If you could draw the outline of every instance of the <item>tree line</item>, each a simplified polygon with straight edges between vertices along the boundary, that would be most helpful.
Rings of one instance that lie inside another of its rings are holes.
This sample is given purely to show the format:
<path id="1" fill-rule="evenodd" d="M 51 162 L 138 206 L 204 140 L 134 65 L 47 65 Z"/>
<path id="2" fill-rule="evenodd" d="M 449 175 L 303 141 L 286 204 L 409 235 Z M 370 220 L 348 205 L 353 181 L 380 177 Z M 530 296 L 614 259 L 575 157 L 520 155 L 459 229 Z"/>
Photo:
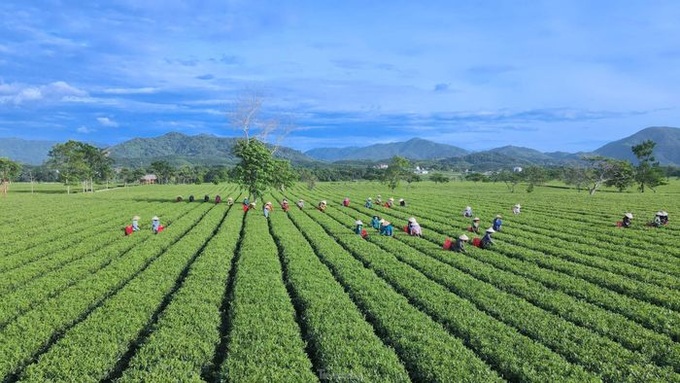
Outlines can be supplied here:
<path id="1" fill-rule="evenodd" d="M 305 182 L 311 188 L 319 181 L 351 181 L 364 180 L 381 182 L 391 189 L 396 188 L 402 181 L 409 184 L 423 180 L 425 176 L 413 173 L 416 163 L 402 157 L 394 157 L 387 163 L 387 167 L 379 167 L 372 162 L 338 163 L 293 168 L 289 161 L 273 158 L 274 150 L 255 137 L 238 140 L 232 151 L 241 162 L 235 166 L 200 166 L 184 165 L 175 167 L 165 160 L 156 161 L 145 167 L 116 167 L 105 150 L 77 141 L 56 144 L 49 153 L 48 160 L 41 166 L 22 165 L 0 157 L 0 176 L 6 188 L 9 181 L 36 182 L 60 182 L 67 186 L 67 193 L 73 185 L 80 185 L 83 191 L 94 190 L 94 184 L 137 184 L 144 175 L 151 174 L 156 176 L 155 183 L 168 184 L 198 184 L 202 183 L 239 182 L 256 198 L 268 187 L 284 188 L 297 181 Z M 600 157 L 589 157 L 574 165 L 558 167 L 528 166 L 518 173 L 507 168 L 483 173 L 469 171 L 462 179 L 475 182 L 503 182 L 512 193 L 521 183 L 529 193 L 537 186 L 552 180 L 560 180 L 566 184 L 593 194 L 603 186 L 612 187 L 622 191 L 636 184 L 639 191 L 653 190 L 664 183 L 666 177 L 680 176 L 680 170 L 672 167 L 661 167 L 652 154 L 655 143 L 649 140 L 630 148 L 639 160 L 636 166 L 629 161 Z M 426 177 L 435 182 L 449 182 L 451 178 L 438 171 Z"/>
<path id="2" fill-rule="evenodd" d="M 574 186 L 578 191 L 586 190 L 592 195 L 603 186 L 615 188 L 619 191 L 623 191 L 635 185 L 641 193 L 648 189 L 655 192 L 657 186 L 665 184 L 665 179 L 673 175 L 680 176 L 677 169 L 661 167 L 653 155 L 653 150 L 656 144 L 653 140 L 647 140 L 630 148 L 638 159 L 638 165 L 633 165 L 630 161 L 613 159 L 600 156 L 584 157 L 580 165 L 555 168 L 546 168 L 535 166 L 531 166 L 521 171 L 503 170 L 487 174 L 475 173 L 467 175 L 466 179 L 471 181 L 502 182 L 508 187 L 509 191 L 514 192 L 517 185 L 523 183 L 527 185 L 527 192 L 533 191 L 535 186 L 543 184 L 548 181 L 555 180 L 563 181 L 567 185 Z M 449 182 L 441 173 L 432 175 L 431 179 L 436 182 Z"/>

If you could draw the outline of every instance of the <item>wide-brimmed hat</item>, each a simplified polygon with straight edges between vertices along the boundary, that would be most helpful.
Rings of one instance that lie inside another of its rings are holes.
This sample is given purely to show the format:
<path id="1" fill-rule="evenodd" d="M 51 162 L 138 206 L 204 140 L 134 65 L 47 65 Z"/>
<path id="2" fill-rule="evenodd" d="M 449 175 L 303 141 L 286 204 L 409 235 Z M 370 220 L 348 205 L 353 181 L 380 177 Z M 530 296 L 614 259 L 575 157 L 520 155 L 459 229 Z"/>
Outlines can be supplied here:
<path id="1" fill-rule="evenodd" d="M 299 199 L 298 202 L 304 202 L 304 200 L 303 199 Z"/>
<path id="2" fill-rule="evenodd" d="M 363 225 L 363 222 L 361 220 L 357 220 L 356 222 L 355 220 L 355 225 Z"/>
<path id="3" fill-rule="evenodd" d="M 485 232 L 490 233 L 495 233 L 495 230 L 493 228 L 489 228 L 485 230 L 487 231 Z"/>
<path id="4" fill-rule="evenodd" d="M 625 213 L 624 216 L 630 219 L 633 219 L 633 214 L 631 213 Z"/>
<path id="5" fill-rule="evenodd" d="M 471 207 L 470 206 L 466 206 L 465 210 L 471 210 Z"/>
<path id="6" fill-rule="evenodd" d="M 385 226 L 389 225 L 392 223 L 388 221 L 384 221 L 381 223 Z"/>
<path id="7" fill-rule="evenodd" d="M 497 214 L 495 218 L 502 218 L 502 217 L 499 213 L 498 216 Z"/>
<path id="8" fill-rule="evenodd" d="M 288 200 L 284 198 L 282 201 L 283 202 L 288 202 Z"/>
<path id="9" fill-rule="evenodd" d="M 409 219 L 408 217 L 408 222 L 414 222 L 416 221 L 415 217 L 410 217 Z"/>
<path id="10" fill-rule="evenodd" d="M 160 220 L 159 219 L 159 217 L 155 216 L 151 219 L 154 221 Z"/>
<path id="11" fill-rule="evenodd" d="M 382 224 L 386 222 L 384 219 L 380 219 L 379 222 L 380 223 Z"/>
<path id="12" fill-rule="evenodd" d="M 472 220 L 475 221 L 480 221 L 480 218 L 478 217 L 476 217 Z"/>
<path id="13" fill-rule="evenodd" d="M 404 198 L 400 198 L 399 201 L 402 202 L 404 201 Z"/>
<path id="14" fill-rule="evenodd" d="M 468 241 L 469 239 L 467 235 L 463 234 L 459 236 L 459 239 L 464 241 Z"/>
<path id="15" fill-rule="evenodd" d="M 250 202 L 251 207 L 252 206 L 256 206 L 256 202 Z"/>
<path id="16" fill-rule="evenodd" d="M 394 198 L 390 197 L 389 199 L 390 201 L 394 201 Z"/>
<path id="17" fill-rule="evenodd" d="M 655 215 L 658 216 L 663 216 L 663 212 L 661 211 L 657 211 Z"/>
<path id="18" fill-rule="evenodd" d="M 325 204 L 327 204 L 327 201 L 326 200 L 322 200 L 321 202 L 320 200 L 320 203 Z"/>
<path id="19" fill-rule="evenodd" d="M 136 215 L 131 219 L 136 220 L 140 220 L 140 217 Z"/>
<path id="20" fill-rule="evenodd" d="M 268 203 L 267 201 L 265 205 L 272 205 L 272 202 L 268 201 Z"/>
<path id="21" fill-rule="evenodd" d="M 665 211 L 661 211 L 663 217 L 664 216 L 668 216 L 668 213 Z"/>
<path id="22" fill-rule="evenodd" d="M 516 204 L 515 206 L 514 204 L 514 207 L 519 208 L 521 208 L 520 204 Z"/>
<path id="23" fill-rule="evenodd" d="M 377 197 L 381 197 L 380 193 L 379 195 L 378 193 Z"/>
<path id="24" fill-rule="evenodd" d="M 368 197 L 367 200 L 372 200 L 372 198 L 370 197 Z"/>

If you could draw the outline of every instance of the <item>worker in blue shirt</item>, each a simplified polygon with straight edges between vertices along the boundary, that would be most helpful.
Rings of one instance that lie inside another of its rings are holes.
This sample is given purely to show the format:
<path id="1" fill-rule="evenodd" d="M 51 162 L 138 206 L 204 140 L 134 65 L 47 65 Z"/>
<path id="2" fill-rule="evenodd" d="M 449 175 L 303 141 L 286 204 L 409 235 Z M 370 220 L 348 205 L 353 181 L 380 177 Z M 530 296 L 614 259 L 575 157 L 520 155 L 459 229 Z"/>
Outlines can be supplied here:
<path id="1" fill-rule="evenodd" d="M 493 221 L 492 226 L 493 230 L 495 231 L 499 231 L 501 230 L 502 222 L 502 216 L 497 214 Z"/>

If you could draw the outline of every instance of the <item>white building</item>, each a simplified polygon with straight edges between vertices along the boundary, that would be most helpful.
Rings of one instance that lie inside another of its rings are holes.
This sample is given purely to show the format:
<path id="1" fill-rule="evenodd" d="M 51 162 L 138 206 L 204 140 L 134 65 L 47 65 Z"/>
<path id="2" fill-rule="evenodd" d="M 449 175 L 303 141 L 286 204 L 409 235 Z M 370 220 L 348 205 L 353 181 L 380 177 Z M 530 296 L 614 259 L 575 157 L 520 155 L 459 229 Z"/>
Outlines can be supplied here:
<path id="1" fill-rule="evenodd" d="M 422 168 L 418 166 L 416 166 L 414 173 L 416 174 L 420 174 L 424 175 L 429 173 L 429 171 Z"/>

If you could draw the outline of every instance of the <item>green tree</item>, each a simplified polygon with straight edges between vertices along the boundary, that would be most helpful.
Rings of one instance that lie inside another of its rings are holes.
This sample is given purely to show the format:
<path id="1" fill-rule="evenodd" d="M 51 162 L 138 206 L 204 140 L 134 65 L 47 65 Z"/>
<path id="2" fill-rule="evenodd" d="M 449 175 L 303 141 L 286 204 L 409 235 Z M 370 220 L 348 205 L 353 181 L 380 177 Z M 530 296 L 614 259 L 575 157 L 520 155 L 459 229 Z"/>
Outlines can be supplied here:
<path id="1" fill-rule="evenodd" d="M 5 197 L 9 189 L 9 185 L 12 180 L 20 175 L 22 168 L 20 164 L 11 160 L 7 158 L 0 158 L 0 191 Z"/>
<path id="2" fill-rule="evenodd" d="M 309 169 L 301 169 L 299 173 L 300 173 L 300 180 L 306 184 L 309 190 L 313 190 L 315 187 L 318 180 L 318 178 L 314 172 Z"/>
<path id="3" fill-rule="evenodd" d="M 441 173 L 434 173 L 430 176 L 430 180 L 436 183 L 447 183 L 450 181 L 449 177 L 448 177 Z"/>
<path id="4" fill-rule="evenodd" d="M 113 170 L 113 160 L 108 157 L 107 153 L 103 150 L 91 145 L 83 143 L 80 143 L 80 149 L 83 153 L 85 162 L 86 162 L 87 166 L 86 180 L 89 181 L 89 190 L 94 191 L 93 183 L 96 181 L 101 182 L 110 180 L 114 173 Z"/>
<path id="5" fill-rule="evenodd" d="M 212 183 L 216 185 L 221 182 L 225 182 L 229 180 L 229 169 L 225 166 L 213 166 L 207 170 L 204 176 L 204 182 L 208 182 Z"/>
<path id="6" fill-rule="evenodd" d="M 290 187 L 294 185 L 296 180 L 299 178 L 299 174 L 294 170 L 288 160 L 278 159 L 273 159 L 274 171 L 271 186 L 276 187 L 280 191 L 285 191 L 285 189 Z"/>
<path id="7" fill-rule="evenodd" d="M 639 162 L 638 166 L 635 170 L 635 180 L 638 184 L 638 188 L 643 194 L 646 186 L 655 192 L 655 187 L 664 184 L 664 172 L 653 155 L 653 150 L 656 144 L 653 140 L 646 140 L 639 144 L 632 146 L 632 150 Z"/>
<path id="8" fill-rule="evenodd" d="M 482 173 L 476 172 L 471 172 L 465 176 L 465 180 L 471 181 L 474 182 L 481 182 L 479 181 L 486 182 L 489 178 Z"/>
<path id="9" fill-rule="evenodd" d="M 269 148 L 262 142 L 255 138 L 239 139 L 236 143 L 233 150 L 233 154 L 240 159 L 240 162 L 236 165 L 234 175 L 236 182 L 247 190 L 251 201 L 255 201 L 262 196 L 265 191 L 270 187 L 280 188 L 292 185 L 297 178 L 290 165 L 289 161 L 275 159 Z"/>
<path id="10" fill-rule="evenodd" d="M 499 181 L 504 182 L 506 186 L 511 193 L 514 193 L 516 185 L 522 180 L 521 172 L 517 172 L 508 170 L 502 170 L 499 172 L 495 173 L 493 177 L 494 181 Z"/>
<path id="11" fill-rule="evenodd" d="M 88 163 L 86 156 L 85 144 L 74 140 L 70 140 L 65 143 L 54 145 L 48 154 L 49 158 L 47 162 L 52 169 L 58 174 L 58 180 L 66 185 L 67 189 L 67 194 L 70 194 L 70 186 L 77 181 L 86 181 L 91 173 L 91 169 Z"/>
<path id="12" fill-rule="evenodd" d="M 548 174 L 546 170 L 538 166 L 530 166 L 526 168 L 521 172 L 524 179 L 528 184 L 527 188 L 527 192 L 532 192 L 535 186 L 540 185 L 546 182 L 548 178 Z"/>
<path id="13" fill-rule="evenodd" d="M 117 170 L 117 180 L 118 182 L 122 181 L 126 187 L 128 183 L 132 183 L 136 181 L 138 179 L 134 177 L 132 169 L 126 167 L 124 167 Z"/>
<path id="14" fill-rule="evenodd" d="M 159 160 L 161 161 L 156 161 L 152 162 L 149 168 L 149 171 L 155 174 L 160 182 L 165 184 L 169 183 L 170 179 L 175 173 L 175 169 L 171 166 L 169 162 L 164 160 Z"/>
<path id="15" fill-rule="evenodd" d="M 592 195 L 603 185 L 616 187 L 621 191 L 634 183 L 634 175 L 632 172 L 632 166 L 629 161 L 621 160 L 617 160 L 600 156 L 583 158 L 588 162 L 589 166 L 585 172 L 590 196 Z"/>
<path id="16" fill-rule="evenodd" d="M 196 180 L 196 175 L 195 168 L 189 165 L 181 165 L 176 171 L 176 182 L 181 184 L 192 183 Z"/>
<path id="17" fill-rule="evenodd" d="M 383 183 L 387 184 L 389 189 L 394 190 L 399 184 L 401 180 L 405 180 L 409 174 L 409 161 L 405 158 L 398 156 L 394 156 L 390 162 L 387 169 L 383 175 Z"/>
<path id="18" fill-rule="evenodd" d="M 611 178 L 605 182 L 605 186 L 611 187 L 615 187 L 619 192 L 623 192 L 626 189 L 633 185 L 635 178 L 635 170 L 632 164 L 628 161 L 619 161 L 612 167 L 611 172 Z"/>
<path id="19" fill-rule="evenodd" d="M 578 192 L 585 188 L 588 183 L 588 176 L 587 174 L 588 170 L 584 167 L 566 167 L 562 169 L 560 176 L 563 182 L 567 185 L 572 185 L 576 187 Z"/>

